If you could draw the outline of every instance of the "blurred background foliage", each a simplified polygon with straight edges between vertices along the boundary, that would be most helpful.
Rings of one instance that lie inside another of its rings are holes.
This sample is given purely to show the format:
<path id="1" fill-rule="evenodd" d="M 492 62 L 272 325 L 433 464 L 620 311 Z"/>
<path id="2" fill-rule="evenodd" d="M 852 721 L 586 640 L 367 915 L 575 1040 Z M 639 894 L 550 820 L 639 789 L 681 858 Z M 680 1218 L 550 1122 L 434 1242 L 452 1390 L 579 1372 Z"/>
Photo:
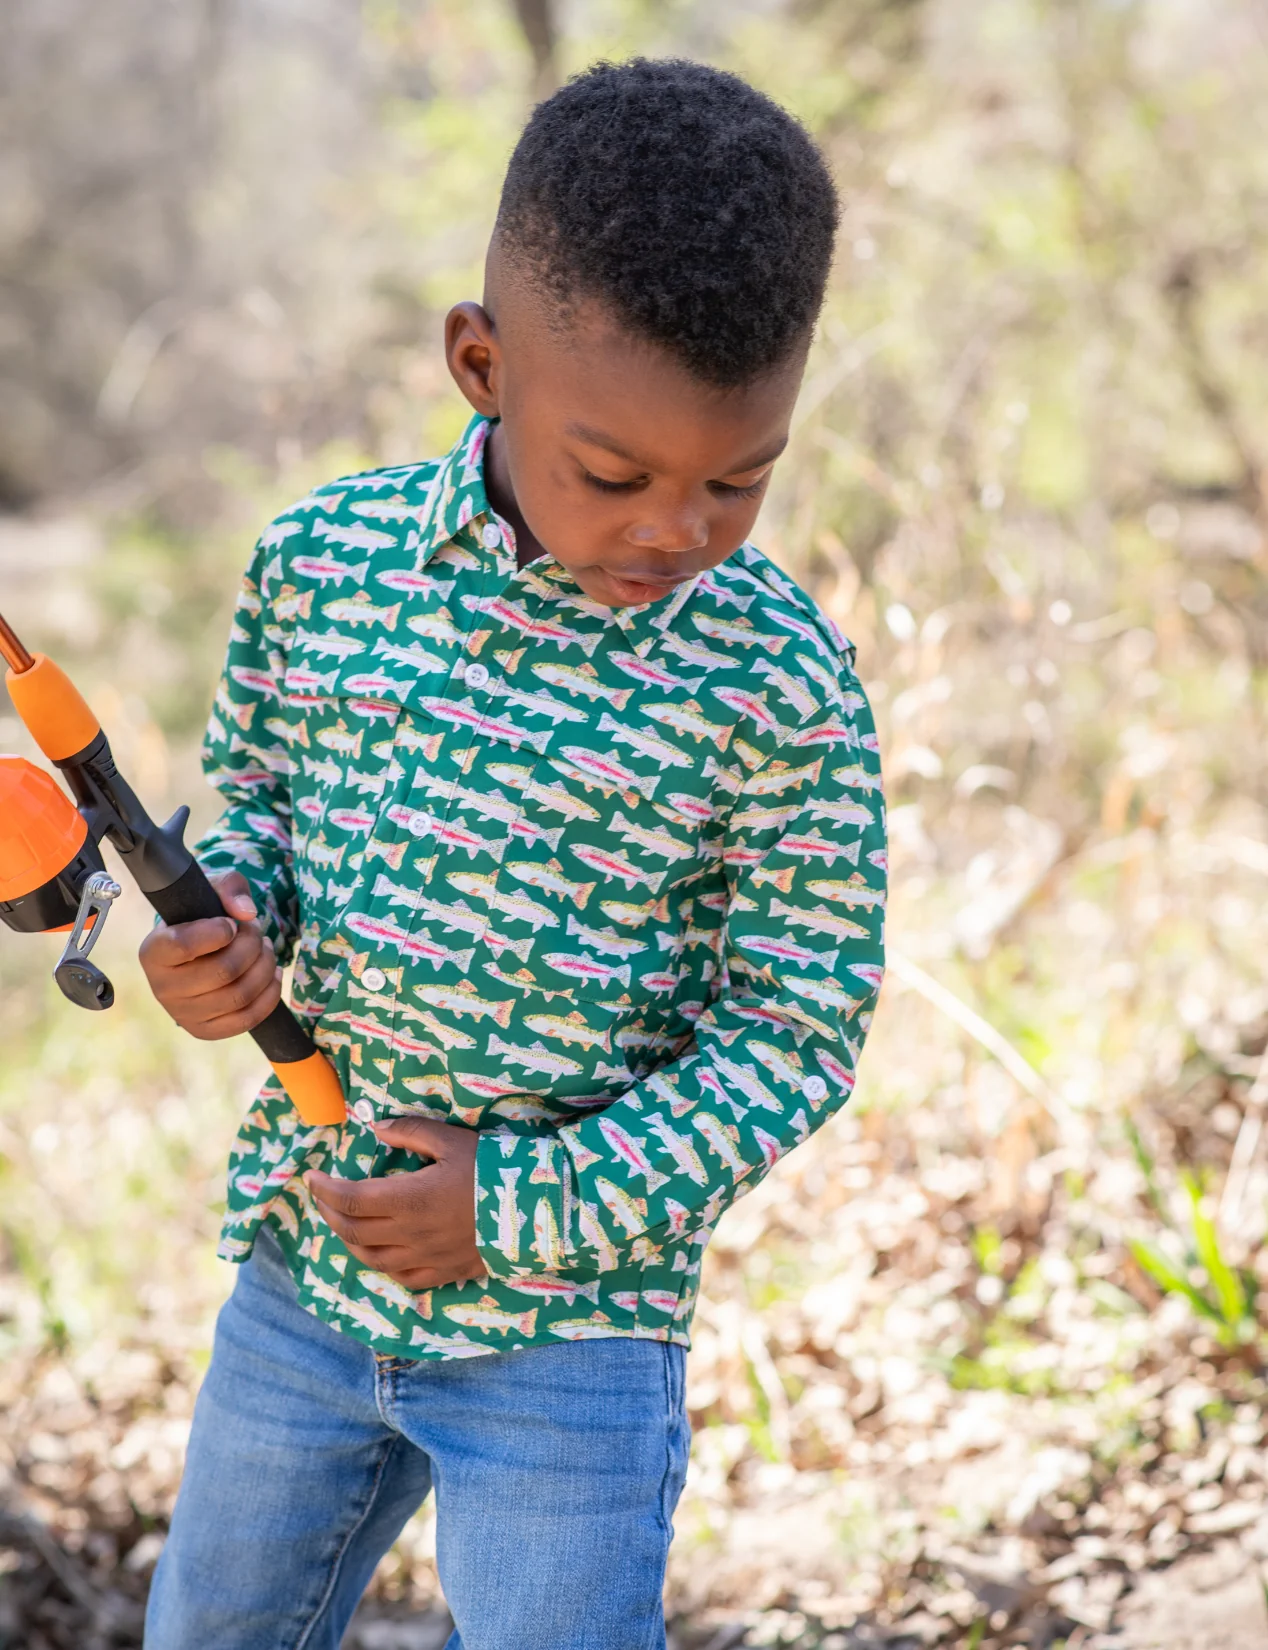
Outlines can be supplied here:
<path id="1" fill-rule="evenodd" d="M 681 1644 L 854 1644 L 864 1622 L 908 1644 L 1204 1643 L 1174 1600 L 1153 1619 L 1149 1578 L 1162 1565 L 1216 1565 L 1222 1612 L 1266 1631 L 1255 1566 L 1268 1553 L 1262 1425 L 1268 1068 L 1264 693 L 1268 503 L 1268 11 L 1259 0 L 414 0 L 10 1 L 0 88 L 0 604 L 28 638 L 73 668 L 150 804 L 213 809 L 195 762 L 241 565 L 272 512 L 339 472 L 443 451 L 466 416 L 440 354 L 446 306 L 475 295 L 504 161 L 533 99 L 598 56 L 686 54 L 738 70 L 801 115 L 829 151 L 847 208 L 839 258 L 788 451 L 755 536 L 853 636 L 882 731 L 893 833 L 892 969 L 854 1103 L 722 1224 L 691 1365 L 696 1454 L 671 1583 Z M 226 1270 L 210 1258 L 225 1152 L 259 1069 L 250 1045 L 210 1049 L 180 1038 L 148 1000 L 132 955 L 146 919 L 133 894 L 103 943 L 120 1005 L 100 1022 L 76 1015 L 48 983 L 52 941 L 0 942 L 0 1346 L 11 1549 L 0 1557 L 0 1644 L 132 1644 Z M 432 1643 L 430 1527 L 421 1519 L 384 1570 L 356 1642 L 380 1650 Z M 0 748 L 33 753 L 1 707 Z"/>

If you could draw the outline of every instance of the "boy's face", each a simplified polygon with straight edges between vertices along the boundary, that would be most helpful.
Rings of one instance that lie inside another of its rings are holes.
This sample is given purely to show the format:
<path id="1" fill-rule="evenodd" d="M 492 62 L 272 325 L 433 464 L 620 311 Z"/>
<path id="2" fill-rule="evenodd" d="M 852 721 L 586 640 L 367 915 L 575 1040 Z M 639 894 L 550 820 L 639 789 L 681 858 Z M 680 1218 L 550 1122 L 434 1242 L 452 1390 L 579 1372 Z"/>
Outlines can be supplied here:
<path id="1" fill-rule="evenodd" d="M 453 377 L 476 411 L 500 419 L 489 444 L 485 476 L 491 503 L 568 570 L 588 597 L 613 608 L 660 600 L 680 583 L 726 560 L 748 538 L 774 461 L 787 442 L 790 418 L 804 367 L 804 351 L 762 380 L 740 390 L 718 391 L 694 379 L 665 352 L 628 334 L 595 305 L 579 306 L 566 334 L 546 325 L 537 299 L 506 277 L 495 252 L 490 257 L 484 305 L 459 303 L 446 318 L 446 354 Z"/>

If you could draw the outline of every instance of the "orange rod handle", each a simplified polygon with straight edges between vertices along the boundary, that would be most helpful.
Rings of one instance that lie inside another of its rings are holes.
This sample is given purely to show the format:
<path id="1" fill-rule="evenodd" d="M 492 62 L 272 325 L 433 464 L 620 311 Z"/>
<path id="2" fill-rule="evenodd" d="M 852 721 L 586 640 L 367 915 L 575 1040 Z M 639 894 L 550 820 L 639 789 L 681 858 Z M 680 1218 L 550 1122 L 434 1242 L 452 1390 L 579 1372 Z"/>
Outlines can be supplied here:
<path id="1" fill-rule="evenodd" d="M 46 757 L 53 762 L 62 761 L 84 750 L 100 733 L 100 722 L 64 671 L 44 655 L 36 652 L 32 667 L 20 673 L 11 668 L 6 671 L 6 684 L 20 718 Z"/>
<path id="2" fill-rule="evenodd" d="M 312 1126 L 340 1125 L 346 1118 L 346 1104 L 337 1074 L 324 1053 L 318 1049 L 304 1059 L 291 1062 L 271 1062 L 272 1068 L 305 1124 Z"/>

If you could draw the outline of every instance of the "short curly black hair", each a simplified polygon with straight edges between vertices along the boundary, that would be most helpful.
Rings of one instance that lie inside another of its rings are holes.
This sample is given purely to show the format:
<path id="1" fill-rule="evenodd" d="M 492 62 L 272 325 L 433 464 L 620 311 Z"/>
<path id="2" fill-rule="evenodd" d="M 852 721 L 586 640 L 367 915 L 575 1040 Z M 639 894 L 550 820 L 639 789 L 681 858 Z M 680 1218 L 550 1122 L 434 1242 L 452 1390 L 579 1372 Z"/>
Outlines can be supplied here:
<path id="1" fill-rule="evenodd" d="M 733 74 L 691 61 L 635 59 L 619 64 L 597 62 L 536 107 L 511 157 L 501 197 L 495 234 L 512 270 L 525 274 L 565 317 L 579 298 L 597 301 L 634 333 L 665 348 L 699 379 L 719 388 L 742 387 L 784 362 L 807 340 L 823 300 L 840 209 L 827 163 L 807 131 L 786 110 Z"/>

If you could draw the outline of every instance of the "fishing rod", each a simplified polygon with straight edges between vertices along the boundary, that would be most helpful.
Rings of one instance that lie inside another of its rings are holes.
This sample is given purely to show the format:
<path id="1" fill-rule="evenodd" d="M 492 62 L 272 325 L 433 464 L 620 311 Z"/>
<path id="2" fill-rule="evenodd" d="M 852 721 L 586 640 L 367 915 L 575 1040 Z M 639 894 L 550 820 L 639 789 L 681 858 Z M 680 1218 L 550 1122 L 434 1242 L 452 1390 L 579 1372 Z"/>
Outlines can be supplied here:
<path id="1" fill-rule="evenodd" d="M 0 653 L 7 667 L 5 680 L 16 711 L 44 756 L 64 775 L 73 803 L 50 774 L 20 756 L 0 753 L 0 921 L 18 933 L 67 932 L 68 937 L 53 974 L 65 997 L 82 1008 L 104 1011 L 115 1001 L 112 982 L 88 957 L 122 888 L 107 871 L 99 843 L 108 839 L 143 895 L 169 925 L 224 915 L 221 899 L 183 839 L 190 808 L 182 805 L 161 827 L 149 815 L 118 769 L 100 722 L 63 670 L 43 654 L 30 652 L 0 614 Z M 287 1005 L 281 1001 L 250 1034 L 266 1056 L 305 1124 L 332 1125 L 345 1119 L 345 1101 L 335 1070 Z"/>

